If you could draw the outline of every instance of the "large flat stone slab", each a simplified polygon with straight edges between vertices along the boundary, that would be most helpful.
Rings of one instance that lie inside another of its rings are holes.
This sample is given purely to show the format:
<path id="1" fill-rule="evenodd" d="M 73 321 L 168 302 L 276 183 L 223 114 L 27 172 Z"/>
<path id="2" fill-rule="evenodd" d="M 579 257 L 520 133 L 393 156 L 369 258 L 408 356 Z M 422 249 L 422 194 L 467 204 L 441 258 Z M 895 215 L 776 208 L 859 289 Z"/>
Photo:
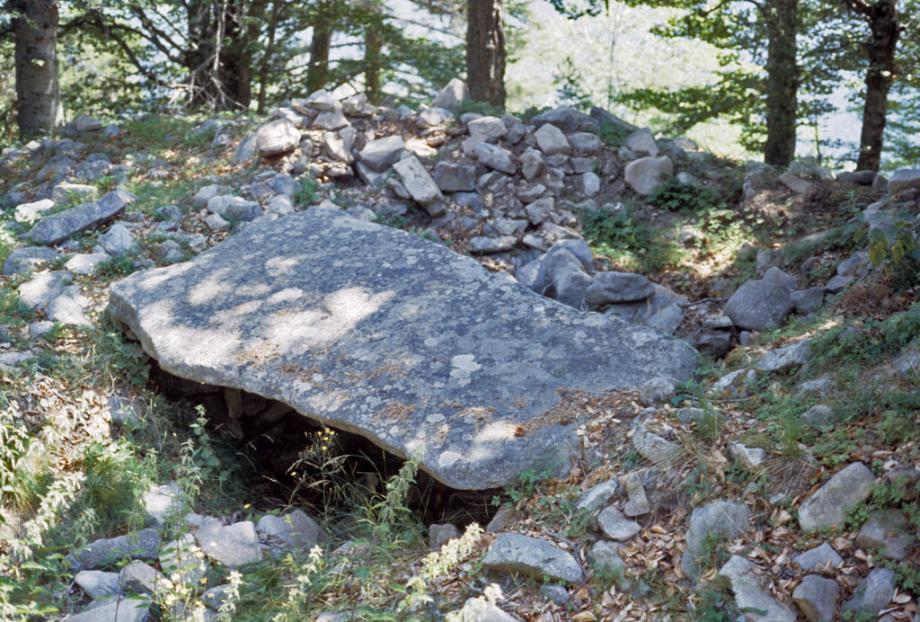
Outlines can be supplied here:
<path id="1" fill-rule="evenodd" d="M 537 295 L 508 276 L 490 274 L 473 260 L 411 234 L 349 217 L 338 210 L 316 208 L 269 222 L 259 221 L 190 262 L 133 274 L 111 287 L 110 311 L 140 339 L 144 349 L 172 374 L 207 384 L 237 388 L 288 404 L 302 414 L 333 427 L 358 433 L 399 456 L 419 456 L 423 469 L 447 485 L 463 489 L 485 489 L 512 483 L 522 471 L 565 466 L 575 449 L 578 409 L 568 408 L 571 392 L 601 392 L 635 388 L 654 376 L 688 377 L 696 363 L 697 353 L 686 343 L 602 314 L 582 312 Z"/>

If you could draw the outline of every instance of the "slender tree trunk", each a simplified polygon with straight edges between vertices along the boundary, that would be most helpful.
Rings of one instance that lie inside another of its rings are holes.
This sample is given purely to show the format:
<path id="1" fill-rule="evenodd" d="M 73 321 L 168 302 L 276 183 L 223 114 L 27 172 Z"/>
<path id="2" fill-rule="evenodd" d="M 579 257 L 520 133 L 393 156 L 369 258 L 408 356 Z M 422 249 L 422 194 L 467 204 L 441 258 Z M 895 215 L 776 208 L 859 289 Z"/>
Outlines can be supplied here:
<path id="1" fill-rule="evenodd" d="M 364 54 L 364 67 L 365 89 L 369 102 L 376 104 L 382 99 L 381 70 L 381 56 L 383 47 L 382 20 L 378 12 L 379 6 L 377 0 L 370 0 L 367 4 L 368 11 L 372 11 L 372 15 L 365 27 L 364 38 L 365 49 Z"/>
<path id="2" fill-rule="evenodd" d="M 327 81 L 330 48 L 332 36 L 332 25 L 329 14 L 327 3 L 323 3 L 318 10 L 316 21 L 313 25 L 313 29 L 307 78 L 307 91 L 311 93 L 323 88 Z"/>
<path id="3" fill-rule="evenodd" d="M 467 0 L 467 13 L 468 23 L 466 41 L 466 60 L 468 85 L 471 99 L 488 103 L 501 108 L 505 106 L 505 97 L 504 76 L 506 60 L 505 41 L 502 23 L 501 0 Z"/>
<path id="4" fill-rule="evenodd" d="M 767 79 L 767 139 L 764 151 L 765 162 L 773 165 L 786 166 L 795 158 L 797 115 L 797 97 L 799 82 L 796 33 L 798 24 L 798 0 L 768 0 L 765 6 L 768 41 Z"/>
<path id="5" fill-rule="evenodd" d="M 889 92 L 895 77 L 895 57 L 900 31 L 897 9 L 895 0 L 882 0 L 870 6 L 867 13 L 871 34 L 866 46 L 869 64 L 865 80 L 867 90 L 864 104 L 860 143 L 860 148 L 857 169 L 878 171 L 880 166 L 887 112 Z"/>
<path id="6" fill-rule="evenodd" d="M 259 63 L 259 87 L 257 111 L 260 115 L 265 112 L 269 74 L 273 57 L 275 52 L 277 31 L 285 4 L 282 0 L 275 0 L 272 6 L 272 10 L 268 26 L 267 39 L 267 43 L 264 51 Z"/>
<path id="7" fill-rule="evenodd" d="M 220 96 L 215 83 L 211 78 L 217 24 L 216 7 L 210 0 L 190 0 L 187 12 L 189 46 L 184 58 L 184 65 L 188 72 L 189 106 L 193 108 L 208 107 L 213 106 Z"/>
<path id="8" fill-rule="evenodd" d="M 63 112 L 59 90 L 56 44 L 58 25 L 58 0 L 16 0 L 10 5 L 16 16 L 14 25 L 15 45 L 15 77 L 17 100 L 17 121 L 21 137 L 26 138 L 51 131 L 62 122 Z"/>

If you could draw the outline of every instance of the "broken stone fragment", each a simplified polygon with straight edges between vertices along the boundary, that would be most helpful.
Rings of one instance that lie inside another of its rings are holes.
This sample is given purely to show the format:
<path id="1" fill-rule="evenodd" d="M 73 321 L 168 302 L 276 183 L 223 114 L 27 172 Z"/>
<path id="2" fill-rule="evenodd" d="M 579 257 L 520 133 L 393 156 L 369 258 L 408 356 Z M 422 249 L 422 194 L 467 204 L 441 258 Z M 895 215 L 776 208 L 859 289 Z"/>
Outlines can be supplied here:
<path id="1" fill-rule="evenodd" d="M 803 502 L 799 510 L 799 522 L 802 529 L 806 531 L 828 528 L 838 528 L 843 526 L 847 512 L 862 503 L 871 493 L 875 478 L 871 470 L 860 462 L 854 462 L 839 471 L 819 488 L 814 494 Z"/>
<path id="2" fill-rule="evenodd" d="M 505 533 L 499 535 L 489 548 L 482 563 L 485 568 L 496 571 L 518 572 L 538 578 L 547 577 L 554 580 L 575 583 L 582 581 L 583 573 L 581 567 L 571 554 L 546 540 L 519 534 Z"/>

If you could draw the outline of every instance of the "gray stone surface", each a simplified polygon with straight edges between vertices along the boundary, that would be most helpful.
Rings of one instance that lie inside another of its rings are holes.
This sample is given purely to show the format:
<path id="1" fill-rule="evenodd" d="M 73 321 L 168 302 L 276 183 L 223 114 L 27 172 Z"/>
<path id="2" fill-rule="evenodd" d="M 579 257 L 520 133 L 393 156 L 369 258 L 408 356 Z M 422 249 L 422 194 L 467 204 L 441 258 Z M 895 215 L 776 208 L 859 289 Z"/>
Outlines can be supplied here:
<path id="1" fill-rule="evenodd" d="M 63 622 L 146 622 L 150 617 L 151 601 L 144 599 L 123 598 L 108 602 L 100 606 L 92 608 L 78 614 L 65 618 Z"/>
<path id="2" fill-rule="evenodd" d="M 195 535 L 198 543 L 204 553 L 216 561 L 230 568 L 235 568 L 246 564 L 261 561 L 262 553 L 255 527 L 251 521 L 242 521 L 231 525 L 223 525 L 207 524 L 201 527 Z"/>
<path id="3" fill-rule="evenodd" d="M 428 540 L 430 549 L 439 549 L 449 541 L 462 535 L 459 529 L 455 525 L 448 523 L 443 524 L 430 524 L 428 531 L 429 536 Z"/>
<path id="4" fill-rule="evenodd" d="M 569 154 L 572 148 L 567 137 L 561 130 L 551 123 L 545 123 L 533 134 L 540 149 L 545 155 L 550 156 L 562 153 Z"/>
<path id="5" fill-rule="evenodd" d="M 598 306 L 614 303 L 635 302 L 645 300 L 654 295 L 655 291 L 652 283 L 647 278 L 640 274 L 617 272 L 602 272 L 595 275 L 585 294 L 585 299 L 588 304 Z"/>
<path id="6" fill-rule="evenodd" d="M 308 551 L 318 544 L 328 541 L 328 537 L 317 522 L 300 509 L 296 509 L 281 516 L 267 515 L 262 517 L 255 527 L 261 541 L 270 547 L 282 551 L 291 550 Z"/>
<path id="7" fill-rule="evenodd" d="M 146 491 L 141 500 L 146 512 L 155 523 L 162 526 L 172 513 L 175 513 L 182 506 L 182 493 L 177 483 L 173 481 L 166 484 L 160 485 L 153 485 Z"/>
<path id="8" fill-rule="evenodd" d="M 148 564 L 142 561 L 134 560 L 120 571 L 119 577 L 123 590 L 128 593 L 137 594 L 153 595 L 170 588 L 170 582 L 163 574 Z"/>
<path id="9" fill-rule="evenodd" d="M 913 188 L 920 188 L 920 169 L 898 169 L 892 176 L 888 182 L 888 190 L 889 194 L 895 194 L 902 191 Z"/>
<path id="10" fill-rule="evenodd" d="M 359 152 L 359 157 L 361 161 L 373 171 L 382 172 L 397 162 L 405 147 L 405 143 L 400 135 L 393 135 L 374 140 L 367 143 L 365 147 Z"/>
<path id="11" fill-rule="evenodd" d="M 71 552 L 65 559 L 74 571 L 98 569 L 112 566 L 125 559 L 156 560 L 161 538 L 155 529 L 145 529 L 138 532 L 112 538 L 97 540 L 76 551 Z"/>
<path id="12" fill-rule="evenodd" d="M 576 583 L 582 580 L 583 574 L 582 570 L 575 558 L 568 552 L 546 540 L 519 534 L 506 533 L 499 535 L 490 547 L 483 561 L 483 567 L 492 570 L 518 572 L 539 578 L 548 577 L 555 580 Z"/>
<path id="13" fill-rule="evenodd" d="M 758 279 L 745 282 L 729 299 L 724 309 L 724 313 L 728 315 L 737 326 L 750 330 L 762 330 L 768 328 L 776 327 L 794 308 L 794 303 L 791 298 L 791 290 L 787 285 L 778 282 Z"/>
<path id="14" fill-rule="evenodd" d="M 256 133 L 256 149 L 261 157 L 272 157 L 293 151 L 298 145 L 300 141 L 300 132 L 292 122 L 286 119 L 276 119 L 260 127 Z"/>
<path id="15" fill-rule="evenodd" d="M 813 495 L 803 502 L 799 510 L 799 522 L 802 529 L 806 531 L 843 526 L 847 512 L 868 498 L 875 480 L 872 471 L 861 462 L 854 462 L 839 471 L 817 490 Z"/>
<path id="16" fill-rule="evenodd" d="M 53 249 L 42 246 L 40 247 L 21 247 L 14 250 L 8 255 L 3 267 L 3 275 L 12 275 L 24 273 L 40 268 L 52 261 L 57 257 L 57 252 Z"/>
<path id="17" fill-rule="evenodd" d="M 75 274 L 82 275 L 94 275 L 98 269 L 100 264 L 106 261 L 110 258 L 108 254 L 100 252 L 98 253 L 89 253 L 77 254 L 71 257 L 66 263 L 64 267 L 69 271 Z"/>
<path id="18" fill-rule="evenodd" d="M 825 542 L 819 546 L 804 552 L 794 557 L 793 562 L 799 566 L 802 570 L 807 571 L 838 568 L 843 565 L 843 560 L 830 544 Z"/>
<path id="19" fill-rule="evenodd" d="M 797 313 L 805 315 L 815 312 L 822 306 L 824 297 L 825 287 L 813 287 L 805 289 L 794 291 L 789 295 L 792 302 Z"/>
<path id="20" fill-rule="evenodd" d="M 624 173 L 625 182 L 632 190 L 641 195 L 651 194 L 655 188 L 669 179 L 673 176 L 673 164 L 667 156 L 654 157 L 650 156 L 631 161 L 626 167 Z"/>
<path id="21" fill-rule="evenodd" d="M 461 105 L 468 97 L 468 90 L 466 84 L 461 80 L 454 78 L 440 91 L 432 102 L 432 106 L 447 109 L 454 113 L 458 113 Z"/>
<path id="22" fill-rule="evenodd" d="M 446 622 L 520 622 L 520 619 L 509 614 L 493 603 L 484 597 L 469 598 L 460 610 L 448 613 L 445 618 Z"/>
<path id="23" fill-rule="evenodd" d="M 697 355 L 686 343 L 598 314 L 582 313 L 541 297 L 509 278 L 489 274 L 475 261 L 411 234 L 350 218 L 341 212 L 316 208 L 269 222 L 260 221 L 188 263 L 133 274 L 111 287 L 110 309 L 115 318 L 125 323 L 166 372 L 208 384 L 238 388 L 287 403 L 309 418 L 363 435 L 398 456 L 421 455 L 421 467 L 451 487 L 481 489 L 509 484 L 524 470 L 565 464 L 575 446 L 575 422 L 552 414 L 560 405 L 559 389 L 601 391 L 638 387 L 646 378 L 665 375 L 684 380 L 693 370 Z"/>
<path id="24" fill-rule="evenodd" d="M 135 253 L 138 249 L 138 245 L 130 231 L 123 223 L 115 223 L 103 234 L 97 238 L 97 243 L 109 254 L 115 256 L 121 256 Z"/>
<path id="25" fill-rule="evenodd" d="M 636 522 L 626 517 L 619 509 L 614 506 L 609 506 L 600 512 L 597 517 L 597 524 L 600 530 L 609 538 L 616 541 L 627 541 L 637 534 L 641 529 L 640 525 Z"/>
<path id="26" fill-rule="evenodd" d="M 774 599 L 764 587 L 753 563 L 742 557 L 734 555 L 720 569 L 719 574 L 729 579 L 737 608 L 743 612 L 743 619 L 749 622 L 795 622 L 796 614 L 787 607 Z"/>
<path id="27" fill-rule="evenodd" d="M 807 575 L 796 588 L 793 593 L 793 599 L 810 622 L 833 622 L 839 597 L 840 588 L 836 581 L 816 575 Z"/>
<path id="28" fill-rule="evenodd" d="M 588 554 L 588 561 L 593 570 L 610 573 L 622 573 L 625 568 L 625 564 L 619 554 L 621 545 L 605 540 L 599 540 L 593 544 Z"/>
<path id="29" fill-rule="evenodd" d="M 714 540 L 722 541 L 729 540 L 738 536 L 746 530 L 751 517 L 750 509 L 744 503 L 719 500 L 694 509 L 690 517 L 689 527 L 686 536 L 687 545 L 682 560 L 682 567 L 686 575 L 695 580 L 700 572 L 698 564 L 699 558 L 704 554 L 708 543 Z"/>
<path id="30" fill-rule="evenodd" d="M 859 584 L 850 599 L 843 604 L 842 611 L 875 615 L 888 605 L 894 595 L 895 587 L 895 578 L 894 571 L 888 568 L 875 568 Z"/>
<path id="31" fill-rule="evenodd" d="M 95 599 L 102 597 L 111 596 L 121 593 L 121 587 L 118 573 L 93 570 L 85 570 L 77 573 L 74 578 L 74 581 L 90 598 Z"/>
<path id="32" fill-rule="evenodd" d="M 811 355 L 811 342 L 808 338 L 801 341 L 787 345 L 765 352 L 758 360 L 754 367 L 759 371 L 774 372 L 794 367 L 798 367 L 807 363 Z"/>
<path id="33" fill-rule="evenodd" d="M 859 547 L 871 551 L 876 551 L 884 557 L 897 560 L 905 559 L 916 541 L 911 532 L 911 526 L 903 513 L 893 510 L 882 510 L 872 513 L 857 535 L 855 542 Z"/>
<path id="34" fill-rule="evenodd" d="M 119 214 L 127 205 L 134 201 L 134 197 L 123 190 L 116 190 L 107 194 L 95 202 L 80 205 L 46 217 L 39 221 L 26 235 L 29 239 L 38 244 L 52 245 L 65 240 L 74 235 L 104 222 Z"/>
<path id="35" fill-rule="evenodd" d="M 469 164 L 444 161 L 439 161 L 435 166 L 433 178 L 440 189 L 445 192 L 467 192 L 475 190 L 476 174 L 475 166 Z"/>
<path id="36" fill-rule="evenodd" d="M 586 491 L 581 495 L 576 503 L 576 509 L 591 512 L 597 511 L 609 503 L 616 493 L 618 488 L 618 483 L 616 479 L 611 479 L 604 482 L 599 483 Z"/>
<path id="37" fill-rule="evenodd" d="M 474 148 L 475 155 L 481 164 L 489 168 L 511 175 L 515 173 L 517 169 L 513 154 L 502 147 L 482 142 Z"/>
<path id="38" fill-rule="evenodd" d="M 426 209 L 430 216 L 436 217 L 446 213 L 444 198 L 438 186 L 431 177 L 427 170 L 415 156 L 411 156 L 394 164 L 393 169 L 399 176 L 412 198 Z"/>

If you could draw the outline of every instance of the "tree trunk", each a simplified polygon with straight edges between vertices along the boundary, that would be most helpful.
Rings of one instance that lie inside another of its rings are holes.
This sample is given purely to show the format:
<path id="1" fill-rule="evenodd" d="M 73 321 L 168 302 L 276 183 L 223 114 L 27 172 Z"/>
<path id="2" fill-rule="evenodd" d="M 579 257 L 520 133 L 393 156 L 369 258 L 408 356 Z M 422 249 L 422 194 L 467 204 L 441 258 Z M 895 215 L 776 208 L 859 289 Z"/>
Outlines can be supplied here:
<path id="1" fill-rule="evenodd" d="M 869 63 L 865 81 L 867 89 L 864 105 L 860 142 L 860 151 L 857 165 L 857 169 L 878 171 L 880 166 L 888 103 L 888 95 L 895 76 L 895 54 L 900 33 L 896 4 L 896 0 L 882 0 L 868 7 L 868 17 L 871 35 L 866 47 Z"/>
<path id="2" fill-rule="evenodd" d="M 311 93 L 323 88 L 327 81 L 330 48 L 332 36 L 332 25 L 325 2 L 319 9 L 313 29 L 307 78 L 307 92 Z"/>
<path id="3" fill-rule="evenodd" d="M 501 0 L 468 0 L 467 5 L 468 24 L 467 28 L 466 47 L 467 80 L 471 99 L 487 103 L 503 109 L 505 103 L 504 73 L 506 60 L 505 41 L 502 25 Z"/>
<path id="4" fill-rule="evenodd" d="M 367 9 L 374 12 L 365 27 L 364 36 L 364 66 L 365 90 L 368 100 L 374 104 L 379 103 L 382 97 L 382 89 L 380 73 L 382 64 L 381 59 L 383 40 L 381 29 L 382 25 L 382 20 L 377 10 L 377 0 L 372 0 L 368 4 Z"/>
<path id="5" fill-rule="evenodd" d="M 275 52 L 277 31 L 285 5 L 282 0 L 277 0 L 273 3 L 271 15 L 268 26 L 267 43 L 259 64 L 259 89 L 257 113 L 264 114 L 267 100 L 267 91 L 269 74 L 273 57 Z"/>
<path id="6" fill-rule="evenodd" d="M 58 22 L 58 0 L 16 0 L 10 4 L 16 15 L 14 26 L 15 42 L 15 77 L 17 100 L 17 121 L 21 137 L 26 138 L 53 131 L 62 121 L 63 111 L 60 99 L 56 50 Z"/>
<path id="7" fill-rule="evenodd" d="M 798 0 L 769 0 L 765 6 L 768 37 L 767 84 L 767 139 L 764 151 L 764 162 L 773 165 L 786 166 L 795 158 L 797 118 L 797 96 L 799 81 L 796 34 L 798 23 Z"/>
<path id="8" fill-rule="evenodd" d="M 212 107 L 220 96 L 216 83 L 212 78 L 213 56 L 215 52 L 215 39 L 217 26 L 216 7 L 208 0 L 191 0 L 187 10 L 189 48 L 184 57 L 184 66 L 188 72 L 189 106 L 193 108 Z"/>

